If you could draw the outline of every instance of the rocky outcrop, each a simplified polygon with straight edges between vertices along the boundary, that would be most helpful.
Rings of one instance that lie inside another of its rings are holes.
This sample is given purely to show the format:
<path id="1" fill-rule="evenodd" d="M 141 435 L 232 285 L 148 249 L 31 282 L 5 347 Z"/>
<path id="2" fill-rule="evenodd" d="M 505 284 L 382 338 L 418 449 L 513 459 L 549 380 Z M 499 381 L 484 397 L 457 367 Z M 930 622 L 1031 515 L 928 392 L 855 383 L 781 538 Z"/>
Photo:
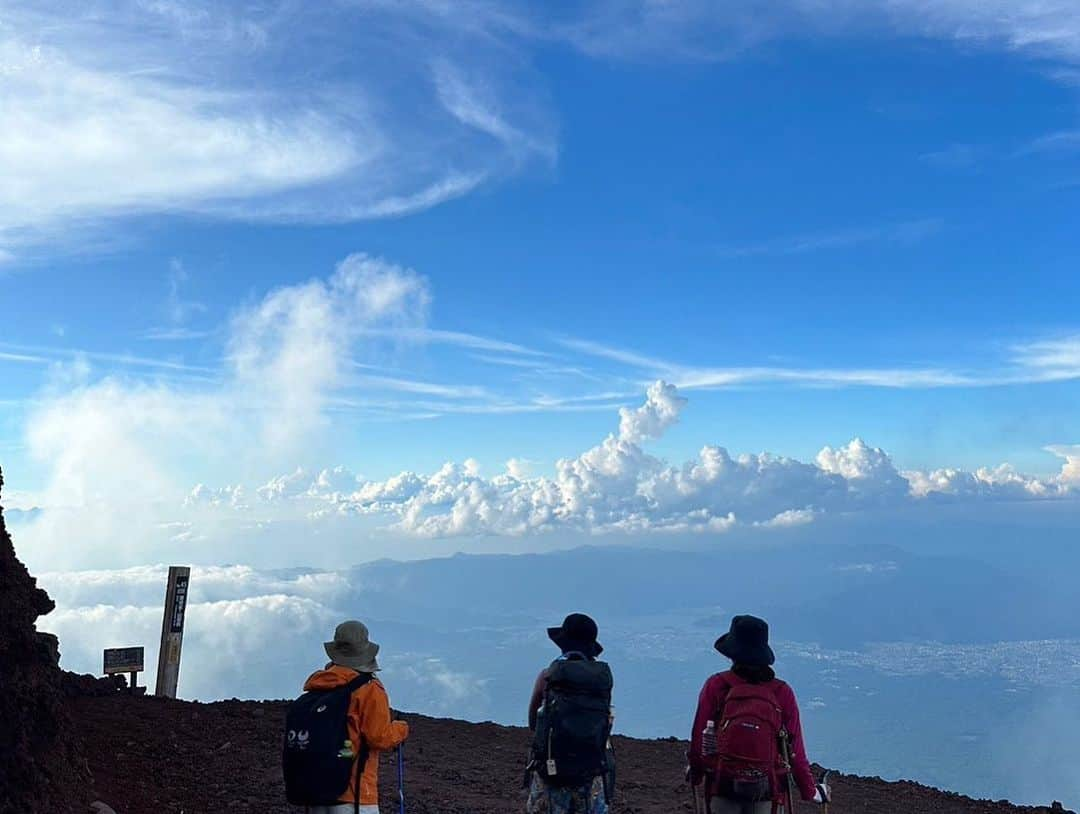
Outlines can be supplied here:
<path id="1" fill-rule="evenodd" d="M 36 620 L 52 611 L 54 603 L 17 558 L 0 508 L 0 723 L 0 814 L 83 811 L 88 784 L 88 771 L 70 720 L 65 711 L 57 638 L 37 631 Z M 4 485 L 0 472 L 0 491 Z"/>

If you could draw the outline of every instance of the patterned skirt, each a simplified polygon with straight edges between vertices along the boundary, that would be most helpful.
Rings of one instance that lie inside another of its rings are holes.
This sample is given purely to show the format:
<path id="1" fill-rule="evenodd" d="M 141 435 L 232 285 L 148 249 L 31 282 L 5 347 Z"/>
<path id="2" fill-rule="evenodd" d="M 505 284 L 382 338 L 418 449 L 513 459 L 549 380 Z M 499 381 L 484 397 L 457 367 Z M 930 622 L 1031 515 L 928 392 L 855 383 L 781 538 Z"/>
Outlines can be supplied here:
<path id="1" fill-rule="evenodd" d="M 550 786 L 535 772 L 530 783 L 526 807 L 526 814 L 608 814 L 608 805 L 605 797 L 603 778 L 598 776 L 589 784 L 578 788 Z"/>

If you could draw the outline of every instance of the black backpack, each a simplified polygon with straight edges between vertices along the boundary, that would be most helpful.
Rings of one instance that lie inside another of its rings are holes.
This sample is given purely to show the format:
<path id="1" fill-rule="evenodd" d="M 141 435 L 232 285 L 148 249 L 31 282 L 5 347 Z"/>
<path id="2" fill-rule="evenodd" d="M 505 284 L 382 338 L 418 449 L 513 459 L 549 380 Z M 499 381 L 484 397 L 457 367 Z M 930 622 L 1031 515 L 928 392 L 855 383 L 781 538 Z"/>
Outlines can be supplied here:
<path id="1" fill-rule="evenodd" d="M 608 742 L 611 728 L 610 709 L 613 678 L 609 666 L 604 662 L 572 657 L 555 661 L 548 670 L 543 707 L 538 716 L 533 745 L 533 761 L 535 769 L 546 782 L 555 786 L 581 786 L 608 772 Z"/>
<path id="2" fill-rule="evenodd" d="M 348 712 L 353 692 L 374 678 L 371 673 L 359 673 L 357 677 L 345 685 L 326 691 L 308 691 L 290 704 L 286 717 L 283 757 L 283 770 L 287 800 L 290 804 L 305 806 L 334 806 L 349 788 L 353 765 L 357 764 L 355 796 L 357 811 L 359 807 L 359 785 L 368 754 L 366 743 L 358 744 L 359 755 L 344 746 L 349 739 Z"/>

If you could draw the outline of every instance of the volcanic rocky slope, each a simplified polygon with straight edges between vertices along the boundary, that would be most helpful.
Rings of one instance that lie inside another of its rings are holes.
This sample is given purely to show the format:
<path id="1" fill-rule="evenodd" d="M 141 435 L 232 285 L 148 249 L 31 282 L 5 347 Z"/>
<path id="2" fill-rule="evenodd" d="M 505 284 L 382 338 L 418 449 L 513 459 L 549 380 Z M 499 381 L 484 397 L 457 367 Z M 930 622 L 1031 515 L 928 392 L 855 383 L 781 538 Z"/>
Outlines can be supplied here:
<path id="1" fill-rule="evenodd" d="M 208 704 L 113 695 L 77 699 L 75 710 L 88 743 L 98 796 L 122 814 L 159 814 L 163 812 L 296 812 L 285 804 L 280 769 L 280 746 L 286 703 L 230 701 Z M 510 814 L 523 811 L 522 767 L 529 736 L 524 729 L 406 715 L 412 731 L 406 746 L 406 793 L 408 814 Z M 683 779 L 686 743 L 674 739 L 650 741 L 616 738 L 619 778 L 613 814 L 667 814 L 692 811 L 691 794 Z M 876 779 L 836 776 L 832 814 L 923 814 L 934 811 L 961 814 L 1049 814 L 1063 809 L 1017 807 L 1004 802 L 977 801 L 906 782 L 889 783 Z M 395 760 L 384 754 L 381 768 L 382 812 L 398 812 Z M 821 812 L 819 806 L 803 805 L 799 813 Z"/>
<path id="2" fill-rule="evenodd" d="M 15 812 L 22 814 L 64 811 L 83 801 L 88 788 L 88 773 L 70 719 L 65 713 L 56 637 L 36 630 L 36 619 L 54 609 L 52 601 L 17 558 L 0 509 L 0 813 Z M 4 484 L 0 472 L 0 490 Z"/>

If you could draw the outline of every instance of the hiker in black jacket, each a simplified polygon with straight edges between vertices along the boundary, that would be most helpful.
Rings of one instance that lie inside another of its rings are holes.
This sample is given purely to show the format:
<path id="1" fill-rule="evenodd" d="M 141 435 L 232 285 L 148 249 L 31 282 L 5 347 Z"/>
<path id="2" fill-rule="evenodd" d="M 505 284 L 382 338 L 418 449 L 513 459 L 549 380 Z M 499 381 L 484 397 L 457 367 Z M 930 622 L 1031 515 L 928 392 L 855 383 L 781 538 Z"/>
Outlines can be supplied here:
<path id="1" fill-rule="evenodd" d="M 607 814 L 611 768 L 610 749 L 612 674 L 607 664 L 596 659 L 604 650 L 597 640 L 597 624 L 587 615 L 576 613 L 568 615 L 562 625 L 548 629 L 548 635 L 561 651 L 561 655 L 538 675 L 528 707 L 528 724 L 534 735 L 528 782 L 527 814 Z"/>

